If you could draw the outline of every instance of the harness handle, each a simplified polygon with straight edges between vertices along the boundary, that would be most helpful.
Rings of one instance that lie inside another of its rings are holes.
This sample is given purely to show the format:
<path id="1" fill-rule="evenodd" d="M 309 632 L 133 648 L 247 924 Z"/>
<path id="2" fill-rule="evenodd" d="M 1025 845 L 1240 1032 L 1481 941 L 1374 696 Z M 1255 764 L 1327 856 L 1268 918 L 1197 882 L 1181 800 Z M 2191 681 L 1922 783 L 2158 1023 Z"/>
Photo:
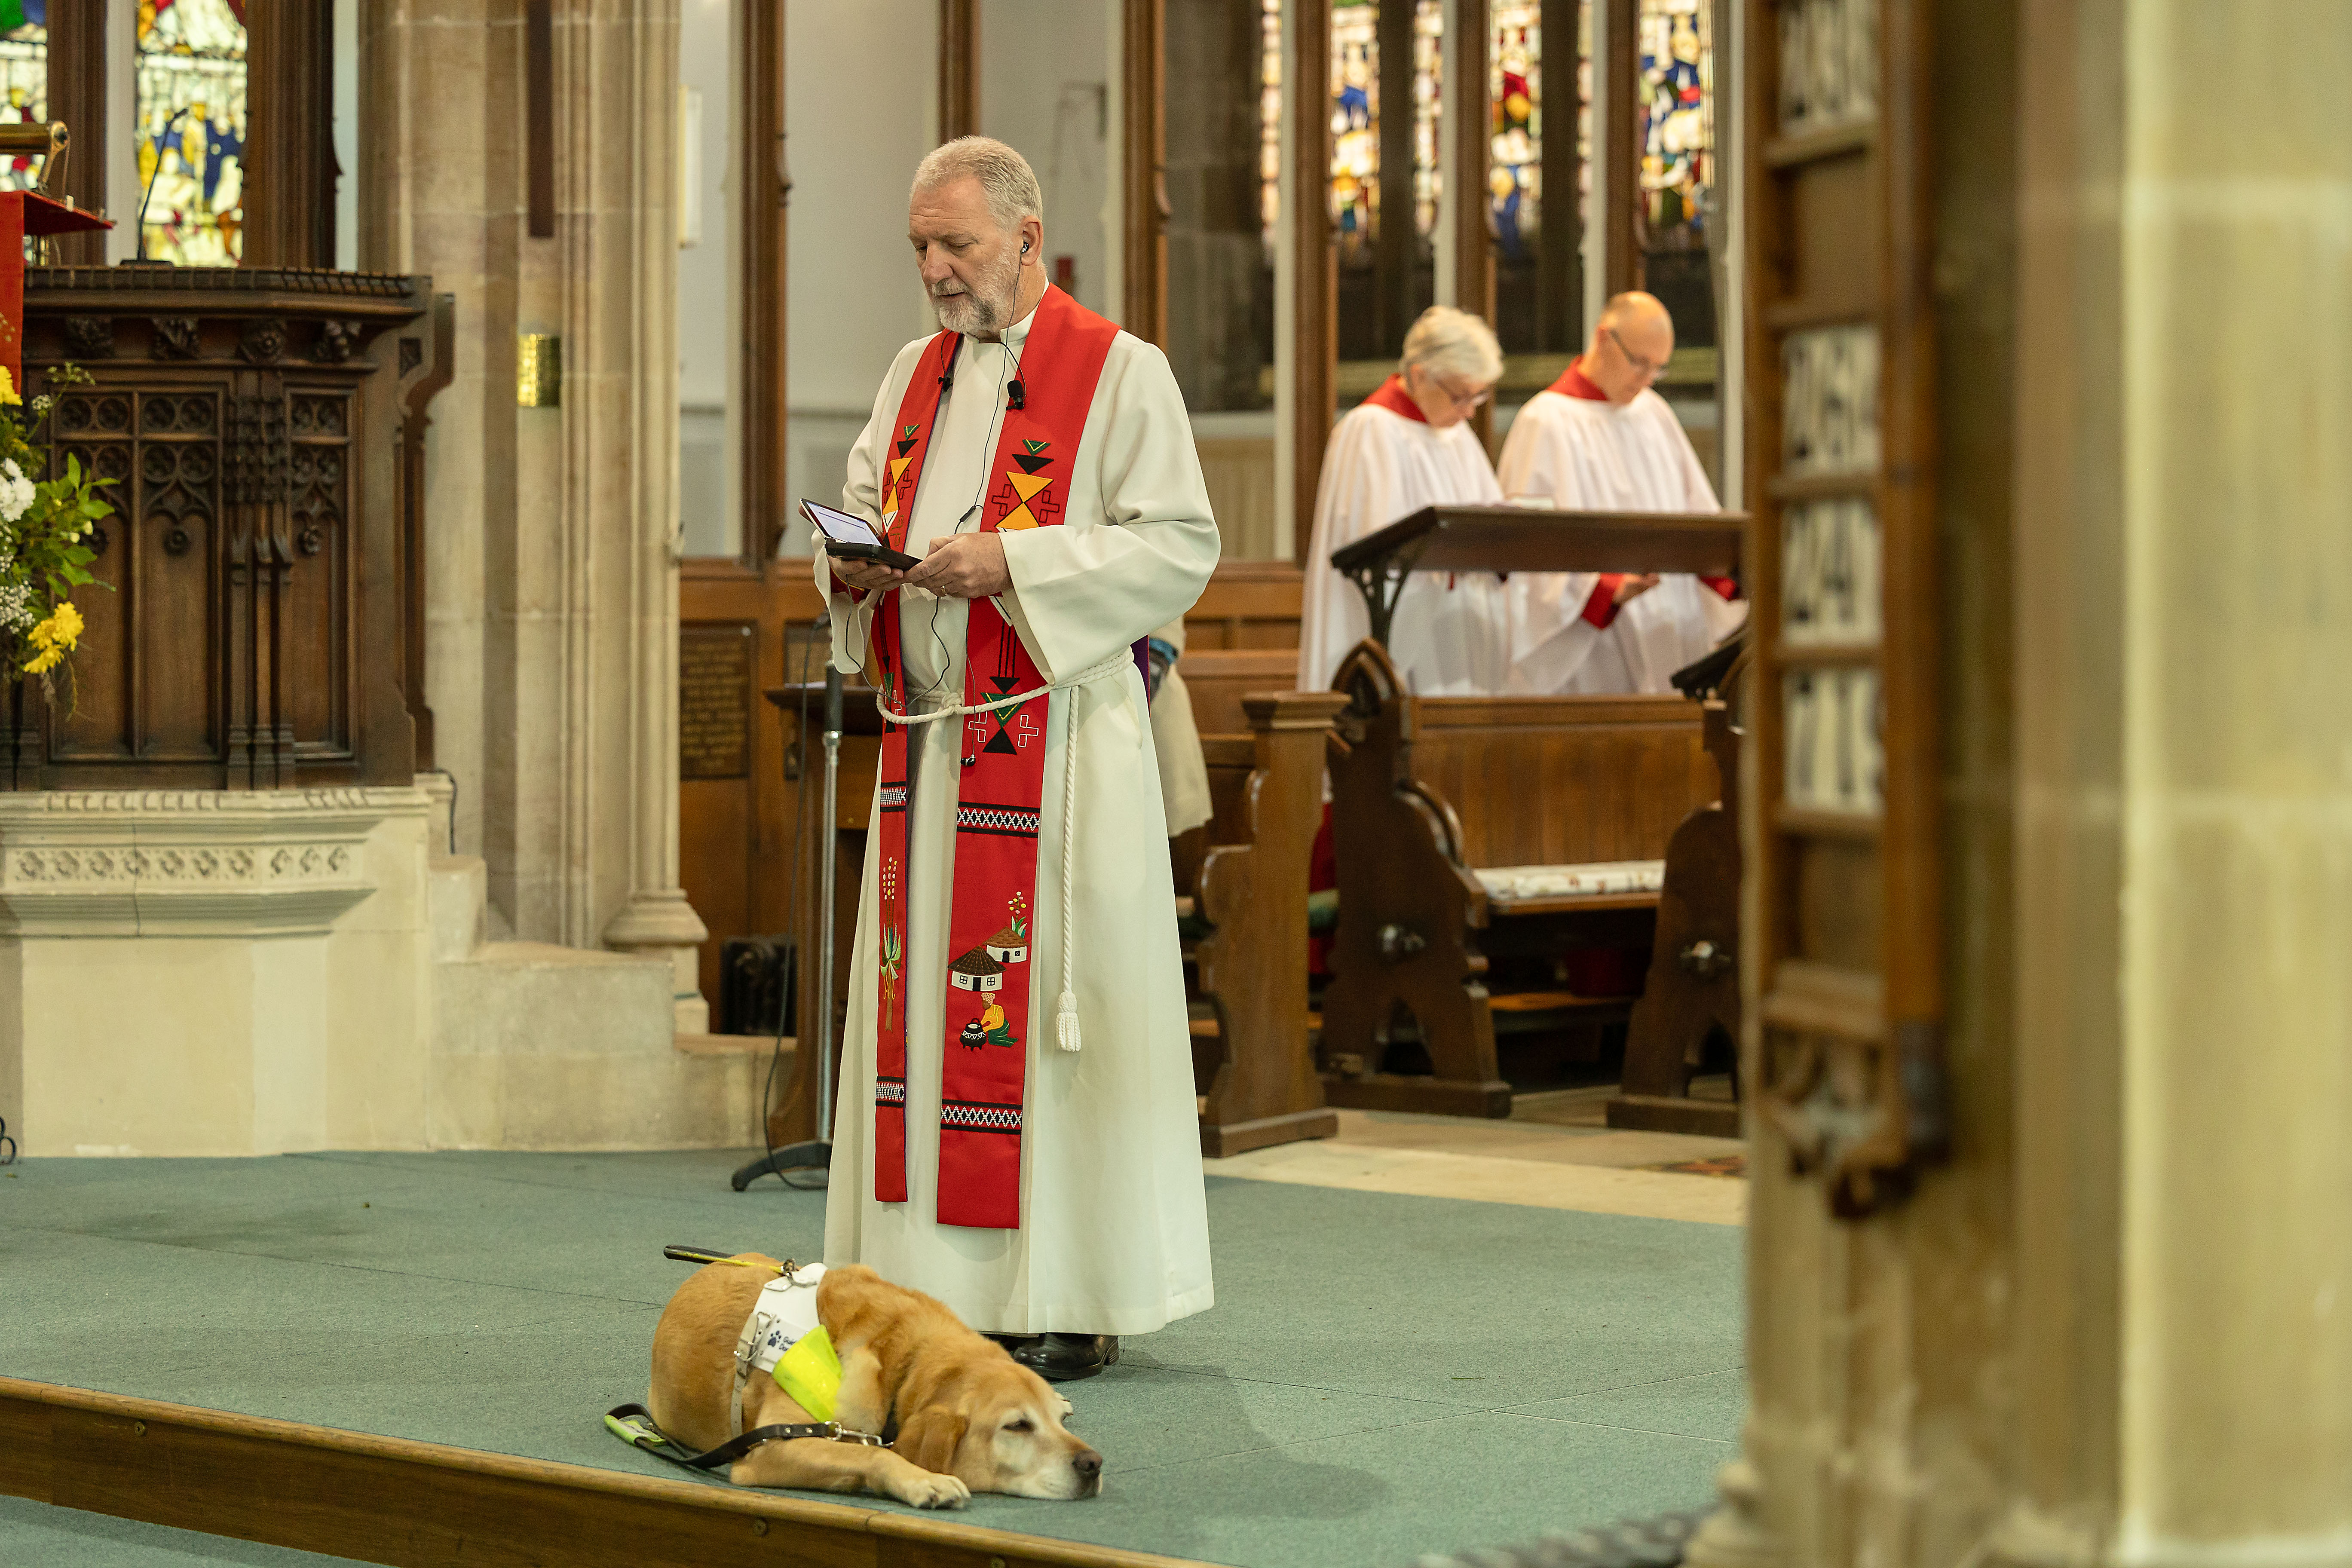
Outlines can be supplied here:
<path id="1" fill-rule="evenodd" d="M 719 1264 L 762 1269 L 773 1268 L 780 1275 L 790 1277 L 798 1267 L 791 1258 L 779 1265 L 758 1262 L 727 1254 L 717 1249 L 680 1244 L 665 1245 L 663 1255 L 668 1260 L 706 1265 Z"/>

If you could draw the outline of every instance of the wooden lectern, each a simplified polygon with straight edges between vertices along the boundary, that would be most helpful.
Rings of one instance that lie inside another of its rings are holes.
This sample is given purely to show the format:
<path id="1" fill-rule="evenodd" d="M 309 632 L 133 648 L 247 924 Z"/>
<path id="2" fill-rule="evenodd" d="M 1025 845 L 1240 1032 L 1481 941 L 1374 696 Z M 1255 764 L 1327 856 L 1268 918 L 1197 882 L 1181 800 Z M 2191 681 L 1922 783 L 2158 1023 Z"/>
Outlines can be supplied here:
<path id="1" fill-rule="evenodd" d="M 1373 638 L 1386 647 L 1396 602 L 1409 573 L 1418 571 L 1684 573 L 1737 576 L 1748 517 L 1742 511 L 1694 514 L 1559 510 L 1511 507 L 1428 506 L 1331 554 L 1333 567 L 1354 581 L 1367 602 Z"/>

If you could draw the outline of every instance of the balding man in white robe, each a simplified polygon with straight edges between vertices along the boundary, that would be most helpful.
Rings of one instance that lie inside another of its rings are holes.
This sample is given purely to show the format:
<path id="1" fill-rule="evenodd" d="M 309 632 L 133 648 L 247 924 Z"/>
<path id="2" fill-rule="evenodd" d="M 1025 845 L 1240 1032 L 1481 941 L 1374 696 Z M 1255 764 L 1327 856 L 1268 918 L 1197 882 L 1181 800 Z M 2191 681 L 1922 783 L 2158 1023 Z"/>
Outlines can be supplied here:
<path id="1" fill-rule="evenodd" d="M 1502 489 L 1512 500 L 1540 498 L 1559 510 L 1709 513 L 1721 509 L 1679 420 L 1651 385 L 1664 371 L 1675 346 L 1672 320 L 1655 298 L 1637 291 L 1611 300 L 1585 351 L 1551 387 L 1531 398 L 1511 424 L 1498 468 Z M 1513 672 L 1520 689 L 1553 693 L 1665 692 L 1674 671 L 1705 655 L 1744 623 L 1747 608 L 1731 580 L 1668 574 L 1514 574 L 1506 587 L 1511 601 Z"/>

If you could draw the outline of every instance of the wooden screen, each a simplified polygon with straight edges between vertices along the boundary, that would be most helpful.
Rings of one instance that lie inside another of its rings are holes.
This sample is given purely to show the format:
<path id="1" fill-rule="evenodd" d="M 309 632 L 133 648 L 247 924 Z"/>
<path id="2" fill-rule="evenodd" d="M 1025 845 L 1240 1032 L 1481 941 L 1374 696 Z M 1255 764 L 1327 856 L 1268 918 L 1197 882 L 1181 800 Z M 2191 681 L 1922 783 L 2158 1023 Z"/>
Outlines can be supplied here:
<path id="1" fill-rule="evenodd" d="M 1820 1169 L 1836 1211 L 1860 1215 L 1897 1198 L 1944 1142 L 1941 1081 L 1931 427 L 1924 84 L 1918 70 L 1923 0 L 1748 0 L 1746 68 L 1752 415 L 1749 474 L 1755 520 L 1750 552 L 1757 655 L 1748 697 L 1757 761 L 1749 979 L 1762 1107 L 1801 1169 Z"/>

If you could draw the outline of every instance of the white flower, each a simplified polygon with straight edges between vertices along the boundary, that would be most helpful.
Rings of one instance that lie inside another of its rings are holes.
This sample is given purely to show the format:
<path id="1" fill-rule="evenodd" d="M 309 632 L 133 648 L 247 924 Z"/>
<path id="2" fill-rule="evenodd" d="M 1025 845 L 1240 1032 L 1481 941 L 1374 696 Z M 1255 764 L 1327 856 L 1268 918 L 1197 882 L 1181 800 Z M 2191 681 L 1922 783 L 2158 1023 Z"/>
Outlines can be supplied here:
<path id="1" fill-rule="evenodd" d="M 35 485 L 25 478 L 15 460 L 0 460 L 0 520 L 14 522 L 22 517 L 35 499 Z"/>
<path id="2" fill-rule="evenodd" d="M 21 627 L 33 624 L 37 617 L 31 600 L 31 587 L 28 583 L 20 581 L 13 583 L 0 583 L 0 626 Z"/>

